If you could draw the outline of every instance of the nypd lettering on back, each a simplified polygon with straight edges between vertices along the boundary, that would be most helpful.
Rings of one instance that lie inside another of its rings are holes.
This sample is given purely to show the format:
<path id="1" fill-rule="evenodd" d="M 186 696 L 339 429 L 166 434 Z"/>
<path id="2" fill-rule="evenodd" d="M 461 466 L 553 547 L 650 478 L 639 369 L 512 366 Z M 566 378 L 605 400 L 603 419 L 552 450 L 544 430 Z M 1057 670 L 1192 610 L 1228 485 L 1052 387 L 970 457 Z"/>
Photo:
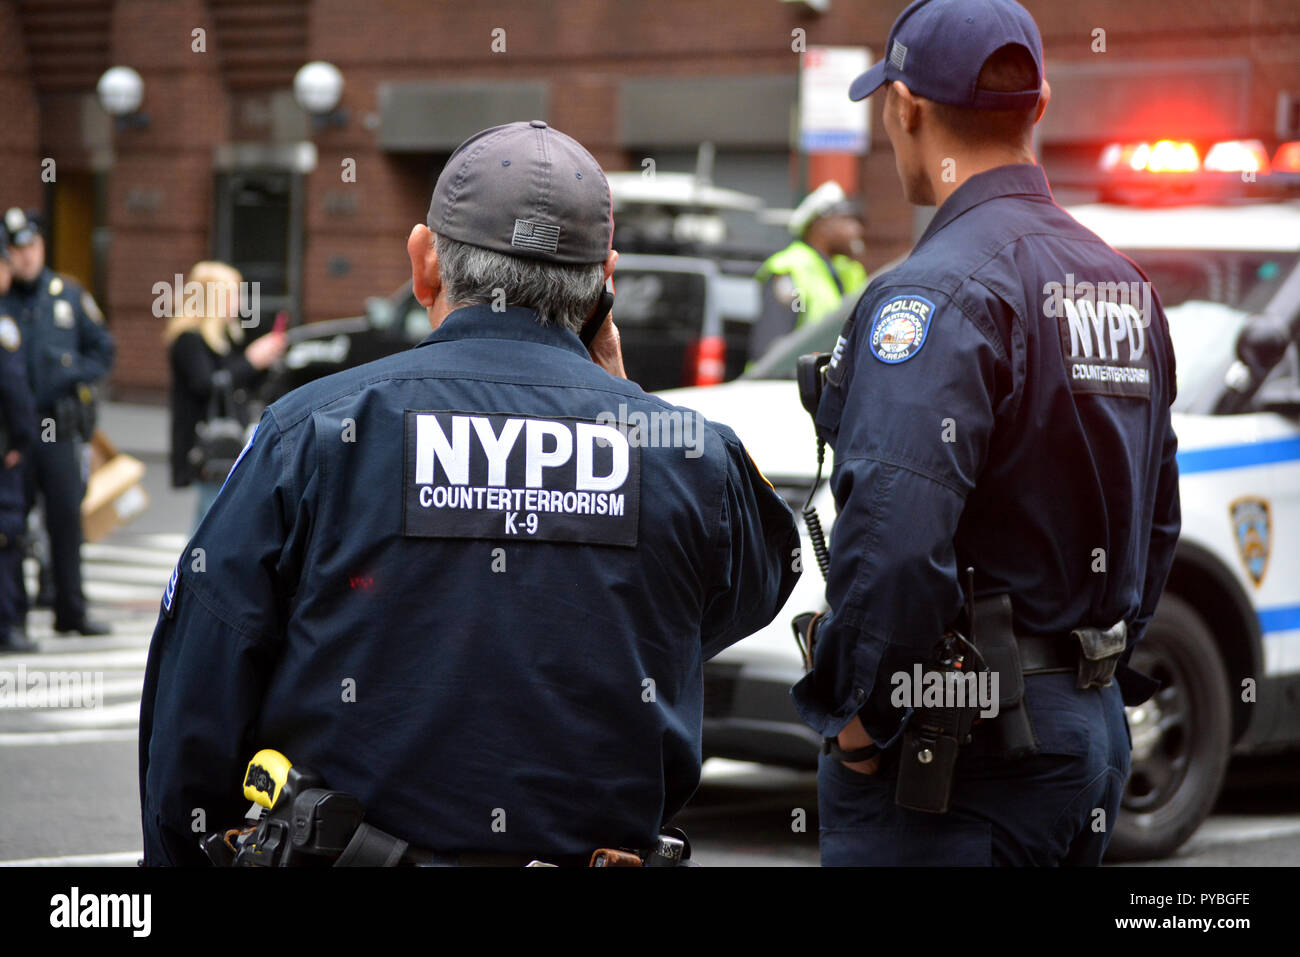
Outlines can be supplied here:
<path id="1" fill-rule="evenodd" d="M 924 344 L 935 308 L 934 303 L 923 297 L 912 295 L 900 295 L 885 301 L 878 309 L 870 331 L 869 346 L 871 353 L 879 360 L 888 364 L 896 364 L 906 361 L 918 353 Z"/>
<path id="2" fill-rule="evenodd" d="M 415 537 L 497 539 L 634 546 L 638 543 L 640 452 L 618 428 L 588 420 L 519 415 L 409 410 L 405 411 L 404 536 Z"/>
<path id="3" fill-rule="evenodd" d="M 1149 327 L 1150 301 L 1148 291 L 1145 309 L 1138 307 L 1139 291 L 1129 289 L 1139 283 L 1076 282 L 1070 274 L 1062 296 L 1057 289 L 1045 300 L 1044 311 L 1048 316 L 1057 318 L 1062 351 L 1072 392 L 1149 399 L 1151 395 L 1153 367 L 1146 332 Z"/>

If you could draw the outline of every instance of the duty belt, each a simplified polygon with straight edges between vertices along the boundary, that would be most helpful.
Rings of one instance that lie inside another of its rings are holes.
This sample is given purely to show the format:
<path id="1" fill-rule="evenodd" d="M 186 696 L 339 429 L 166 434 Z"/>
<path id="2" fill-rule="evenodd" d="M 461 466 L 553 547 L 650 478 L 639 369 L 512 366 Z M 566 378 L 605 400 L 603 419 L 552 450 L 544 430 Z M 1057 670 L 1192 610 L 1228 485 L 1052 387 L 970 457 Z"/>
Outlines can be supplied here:
<path id="1" fill-rule="evenodd" d="M 1051 673 L 1072 673 L 1076 672 L 1079 653 L 1079 646 L 1069 640 L 1068 636 L 1055 637 L 1033 636 L 1017 636 L 1016 641 L 1018 646 L 1022 673 L 1028 675 Z"/>
<path id="2" fill-rule="evenodd" d="M 1075 629 L 1066 636 L 1051 638 L 1039 636 L 1016 636 L 1021 673 L 1027 675 L 1050 673 L 1076 673 L 1078 689 L 1110 687 L 1120 657 L 1127 647 L 1127 625 L 1122 619 L 1107 629 L 1084 627 Z"/>

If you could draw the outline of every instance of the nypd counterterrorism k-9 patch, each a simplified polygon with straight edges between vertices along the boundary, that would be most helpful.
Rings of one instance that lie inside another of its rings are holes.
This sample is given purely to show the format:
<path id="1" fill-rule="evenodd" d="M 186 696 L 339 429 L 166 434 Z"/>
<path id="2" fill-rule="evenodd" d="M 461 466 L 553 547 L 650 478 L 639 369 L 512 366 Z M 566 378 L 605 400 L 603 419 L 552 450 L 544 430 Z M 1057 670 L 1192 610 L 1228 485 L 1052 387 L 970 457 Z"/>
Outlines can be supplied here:
<path id="1" fill-rule="evenodd" d="M 637 545 L 639 512 L 640 450 L 618 427 L 576 418 L 546 418 L 517 414 L 479 414 L 460 411 L 405 411 L 405 450 L 403 482 L 403 535 L 410 537 L 495 539 L 527 541 L 573 542 L 630 547 Z"/>
<path id="2" fill-rule="evenodd" d="M 896 364 L 906 361 L 918 353 L 924 344 L 935 308 L 934 303 L 923 297 L 912 295 L 900 295 L 885 301 L 878 309 L 869 334 L 869 348 L 877 359 L 888 364 Z"/>

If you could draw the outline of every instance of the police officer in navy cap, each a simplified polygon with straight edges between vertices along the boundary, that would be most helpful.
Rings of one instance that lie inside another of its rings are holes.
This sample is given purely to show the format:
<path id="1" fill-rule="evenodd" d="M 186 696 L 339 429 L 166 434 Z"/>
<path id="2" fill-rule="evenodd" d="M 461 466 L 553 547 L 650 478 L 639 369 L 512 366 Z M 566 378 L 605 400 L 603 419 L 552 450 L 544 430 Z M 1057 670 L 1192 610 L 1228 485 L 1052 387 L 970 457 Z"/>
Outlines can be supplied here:
<path id="1" fill-rule="evenodd" d="M 3 214 L 13 275 L 11 290 L 0 302 L 0 311 L 16 320 L 23 339 L 30 385 L 35 397 L 37 420 L 43 424 L 41 440 L 33 446 L 28 478 L 29 505 L 39 490 L 50 540 L 56 632 L 105 635 L 109 626 L 88 618 L 81 577 L 81 505 L 87 483 L 82 464 L 83 443 L 89 440 L 93 398 L 89 387 L 105 377 L 113 365 L 115 347 L 95 300 L 71 278 L 60 275 L 45 266 L 45 247 L 37 214 L 13 206 Z M 25 618 L 26 595 L 21 596 Z"/>
<path id="2" fill-rule="evenodd" d="M 36 441 L 36 413 L 27 378 L 21 331 L 13 317 L 0 307 L 0 652 L 30 651 L 36 648 L 21 629 L 20 612 L 26 605 L 21 601 L 23 544 L 26 520 L 24 466 Z M 0 235 L 0 268 L 7 280 L 9 269 L 5 237 Z"/>
<path id="3" fill-rule="evenodd" d="M 1113 830 L 1131 758 L 1123 705 L 1144 701 L 1156 685 L 1126 666 L 1161 597 L 1180 526 L 1175 437 L 1169 422 L 1176 372 L 1165 316 L 1140 269 L 1059 208 L 1032 150 L 1032 129 L 1049 102 L 1038 29 L 1028 12 L 1011 0 L 916 0 L 894 22 L 883 59 L 851 85 L 853 100 L 878 92 L 906 198 L 938 210 L 905 263 L 872 281 L 843 332 L 826 370 L 816 427 L 835 452 L 832 486 L 839 512 L 832 540 L 827 614 L 812 624 L 813 668 L 793 690 L 799 712 L 827 741 L 818 774 L 823 864 L 1098 864 Z"/>
<path id="4" fill-rule="evenodd" d="M 457 148 L 438 179 L 427 218 L 407 239 L 415 294 L 429 312 L 433 332 L 416 348 L 309 384 L 273 404 L 182 556 L 164 596 L 147 666 L 140 727 L 140 775 L 146 865 L 203 863 L 191 824 L 195 807 L 214 825 L 242 818 L 244 766 L 259 748 L 274 748 L 362 800 L 368 825 L 411 845 L 403 859 L 440 863 L 585 863 L 598 847 L 645 849 L 696 789 L 701 769 L 702 662 L 773 619 L 798 578 L 794 518 L 730 430 L 647 394 L 623 377 L 618 335 L 603 291 L 615 267 L 610 190 L 600 166 L 578 143 L 538 120 L 483 130 Z"/>

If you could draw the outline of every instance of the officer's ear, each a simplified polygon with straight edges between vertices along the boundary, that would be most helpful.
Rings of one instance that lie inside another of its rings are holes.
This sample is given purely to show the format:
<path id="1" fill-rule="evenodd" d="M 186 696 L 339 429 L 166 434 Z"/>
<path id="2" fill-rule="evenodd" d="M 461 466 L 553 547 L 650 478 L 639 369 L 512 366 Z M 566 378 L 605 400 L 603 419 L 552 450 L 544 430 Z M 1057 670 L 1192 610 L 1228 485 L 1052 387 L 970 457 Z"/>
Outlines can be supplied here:
<path id="1" fill-rule="evenodd" d="M 424 224 L 417 224 L 408 236 L 407 249 L 412 267 L 413 292 L 419 303 L 426 308 L 432 307 L 442 289 L 434 235 Z"/>
<path id="2" fill-rule="evenodd" d="M 1041 87 L 1039 100 L 1037 106 L 1035 118 L 1035 124 L 1039 122 L 1044 114 L 1050 99 L 1051 91 L 1049 82 L 1044 77 Z"/>
<path id="3" fill-rule="evenodd" d="M 900 81 L 893 81 L 890 88 L 894 95 L 887 103 L 886 108 L 894 109 L 900 130 L 909 133 L 914 132 L 920 120 L 920 104 L 916 97 L 905 84 Z"/>

